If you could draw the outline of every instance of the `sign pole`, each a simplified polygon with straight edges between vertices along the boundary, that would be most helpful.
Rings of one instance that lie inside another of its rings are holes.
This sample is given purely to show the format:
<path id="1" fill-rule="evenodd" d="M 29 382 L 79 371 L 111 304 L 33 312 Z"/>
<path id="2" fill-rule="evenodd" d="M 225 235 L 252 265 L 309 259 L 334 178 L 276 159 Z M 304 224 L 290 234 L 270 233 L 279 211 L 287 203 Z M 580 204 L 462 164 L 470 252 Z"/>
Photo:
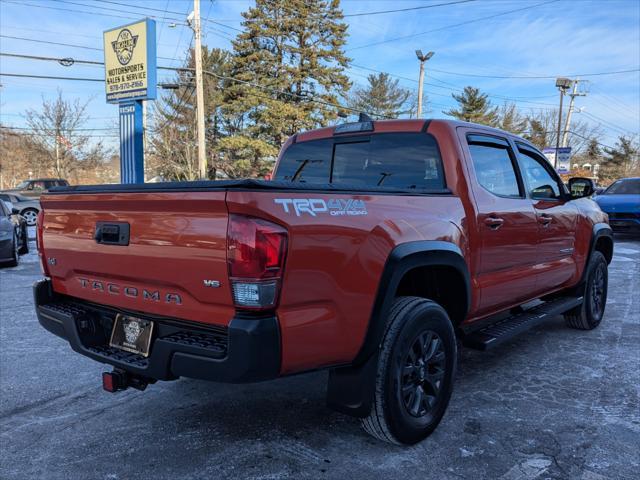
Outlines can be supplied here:
<path id="1" fill-rule="evenodd" d="M 142 101 L 137 101 L 122 103 L 119 105 L 120 135 L 120 153 L 121 183 L 126 184 L 137 184 L 144 183 L 144 146 L 143 123 L 143 110 Z"/>

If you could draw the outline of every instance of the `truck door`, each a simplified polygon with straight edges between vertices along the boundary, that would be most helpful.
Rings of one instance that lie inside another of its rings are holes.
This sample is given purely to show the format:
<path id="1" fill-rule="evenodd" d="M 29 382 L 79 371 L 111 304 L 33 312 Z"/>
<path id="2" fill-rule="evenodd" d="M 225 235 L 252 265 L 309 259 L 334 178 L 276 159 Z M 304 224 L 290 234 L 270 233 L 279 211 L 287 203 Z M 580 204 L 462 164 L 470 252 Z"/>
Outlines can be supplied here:
<path id="1" fill-rule="evenodd" d="M 480 292 L 478 315 L 483 315 L 506 308 L 520 301 L 530 299 L 535 289 L 535 272 L 534 267 L 537 262 L 538 236 L 538 223 L 531 199 L 527 198 L 522 180 L 519 174 L 515 152 L 507 139 L 492 134 L 478 133 L 462 128 L 462 143 L 468 146 L 466 153 L 469 182 L 476 203 L 475 222 L 475 233 L 480 239 L 480 250 L 477 261 L 475 281 Z"/>
<path id="2" fill-rule="evenodd" d="M 545 157 L 530 146 L 516 142 L 520 168 L 527 191 L 527 196 L 531 198 L 538 222 L 539 235 L 538 262 L 537 268 L 538 276 L 537 290 L 541 292 L 547 291 L 561 286 L 570 280 L 576 273 L 576 267 L 574 253 L 576 229 L 578 210 L 570 201 L 564 190 L 562 182 Z"/>

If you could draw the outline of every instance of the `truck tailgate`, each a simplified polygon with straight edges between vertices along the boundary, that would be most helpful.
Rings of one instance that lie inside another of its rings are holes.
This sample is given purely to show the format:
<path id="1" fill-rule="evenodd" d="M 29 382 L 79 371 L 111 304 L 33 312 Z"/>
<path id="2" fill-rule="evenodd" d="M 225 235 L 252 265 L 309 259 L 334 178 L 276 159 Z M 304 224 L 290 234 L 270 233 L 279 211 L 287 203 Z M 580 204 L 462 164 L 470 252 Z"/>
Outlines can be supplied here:
<path id="1" fill-rule="evenodd" d="M 228 215 L 224 190 L 202 192 L 161 192 L 62 194 L 46 195 L 41 198 L 44 214 L 42 241 L 43 251 L 55 291 L 97 303 L 127 310 L 226 326 L 235 312 L 227 278 L 226 246 Z M 108 232 L 116 224 L 124 237 L 128 228 L 128 244 L 103 244 L 96 239 L 96 228 L 104 224 Z"/>

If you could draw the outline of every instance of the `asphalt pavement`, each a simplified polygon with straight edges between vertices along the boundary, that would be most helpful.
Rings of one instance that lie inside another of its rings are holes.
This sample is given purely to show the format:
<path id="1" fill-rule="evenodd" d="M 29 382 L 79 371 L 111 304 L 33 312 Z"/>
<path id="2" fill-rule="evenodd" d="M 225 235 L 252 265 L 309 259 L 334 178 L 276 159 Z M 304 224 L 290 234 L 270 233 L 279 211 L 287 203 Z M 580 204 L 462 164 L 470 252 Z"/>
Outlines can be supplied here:
<path id="1" fill-rule="evenodd" d="M 17 268 L 0 270 L 0 479 L 203 479 L 207 478 L 304 479 L 518 479 L 553 478 L 591 480 L 640 478 L 640 240 L 617 238 L 610 274 L 609 298 L 603 323 L 594 332 L 568 330 L 559 316 L 489 353 L 464 350 L 451 404 L 438 430 L 424 442 L 409 448 L 380 443 L 364 433 L 356 420 L 331 411 L 325 405 L 326 371 L 252 385 L 225 385 L 187 379 L 151 385 L 144 393 L 132 389 L 112 395 L 101 390 L 101 372 L 108 368 L 73 352 L 67 343 L 39 327 L 32 304 L 31 285 L 40 275 L 36 254 L 29 254 Z"/>

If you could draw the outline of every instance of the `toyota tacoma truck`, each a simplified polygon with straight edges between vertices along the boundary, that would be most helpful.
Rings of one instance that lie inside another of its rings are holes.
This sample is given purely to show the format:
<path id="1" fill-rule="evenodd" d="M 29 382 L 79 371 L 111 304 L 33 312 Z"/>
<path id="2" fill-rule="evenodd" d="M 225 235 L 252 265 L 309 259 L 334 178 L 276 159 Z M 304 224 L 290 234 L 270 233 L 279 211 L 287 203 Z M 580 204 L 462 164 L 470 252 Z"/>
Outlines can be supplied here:
<path id="1" fill-rule="evenodd" d="M 114 368 L 102 375 L 103 388 L 111 392 L 131 387 L 142 389 L 156 381 L 186 377 L 233 383 L 262 381 L 319 369 L 328 369 L 327 403 L 330 407 L 361 419 L 365 431 L 384 441 L 411 445 L 430 435 L 443 417 L 452 392 L 459 347 L 491 349 L 553 316 L 563 315 L 569 328 L 590 330 L 602 321 L 607 294 L 607 269 L 613 253 L 612 234 L 607 217 L 589 197 L 594 187 L 589 179 L 571 178 L 568 190 L 546 159 L 530 142 L 509 133 L 480 125 L 444 120 L 361 121 L 300 133 L 289 138 L 281 150 L 271 180 L 205 181 L 152 184 L 59 187 L 43 195 L 37 231 L 38 249 L 45 278 L 33 285 L 37 317 L 44 328 L 68 341 L 74 351 Z"/>

